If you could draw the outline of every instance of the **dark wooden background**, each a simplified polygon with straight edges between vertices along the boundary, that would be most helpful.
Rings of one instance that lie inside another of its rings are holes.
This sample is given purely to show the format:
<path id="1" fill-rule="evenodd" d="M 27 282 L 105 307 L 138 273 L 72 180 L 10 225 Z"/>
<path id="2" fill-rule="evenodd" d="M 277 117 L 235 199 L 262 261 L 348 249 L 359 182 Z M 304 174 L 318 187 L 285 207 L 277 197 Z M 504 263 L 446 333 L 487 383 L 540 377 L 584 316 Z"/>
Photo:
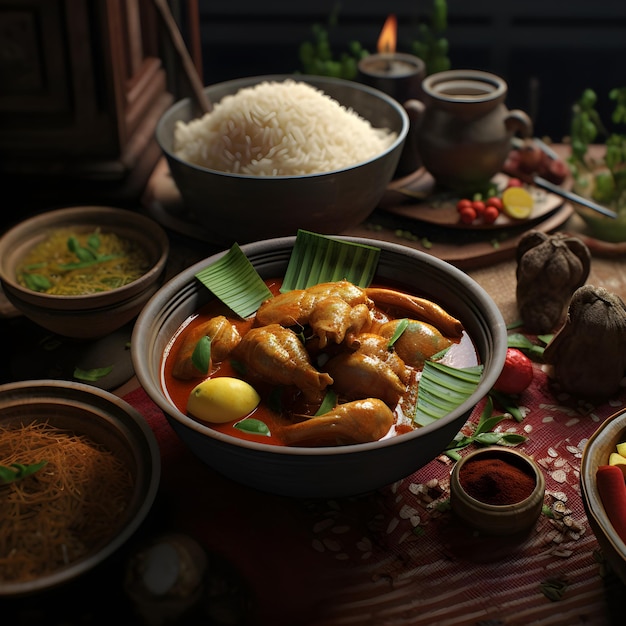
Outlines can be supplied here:
<path id="1" fill-rule="evenodd" d="M 556 142 L 569 132 L 570 107 L 585 87 L 591 87 L 604 97 L 612 87 L 626 85 L 626 2 L 619 0 L 528 0 L 519 3 L 508 0 L 448 0 L 450 56 L 454 69 L 481 69 L 501 75 L 509 83 L 509 107 L 526 109 L 534 119 L 538 134 L 551 136 Z M 338 5 L 338 26 L 329 32 L 338 52 L 349 40 L 358 40 L 370 51 L 375 51 L 376 41 L 387 15 L 394 12 L 398 18 L 399 50 L 407 51 L 417 32 L 417 22 L 428 20 L 433 0 L 344 0 L 339 3 L 334 0 L 298 3 L 291 0 L 234 0 L 230 2 L 199 0 L 199 8 L 204 76 L 207 83 L 248 75 L 299 70 L 298 49 L 301 42 L 312 38 L 311 28 L 314 23 L 326 24 L 330 14 Z"/>

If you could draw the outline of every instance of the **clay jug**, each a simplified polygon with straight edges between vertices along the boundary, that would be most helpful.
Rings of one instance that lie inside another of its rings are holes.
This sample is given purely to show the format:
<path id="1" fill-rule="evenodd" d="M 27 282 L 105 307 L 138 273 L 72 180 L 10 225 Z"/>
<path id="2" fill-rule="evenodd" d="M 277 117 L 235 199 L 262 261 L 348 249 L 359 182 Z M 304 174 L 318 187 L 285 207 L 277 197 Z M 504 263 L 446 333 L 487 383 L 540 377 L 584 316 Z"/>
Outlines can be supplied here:
<path id="1" fill-rule="evenodd" d="M 475 70 L 449 70 L 430 75 L 421 82 L 424 95 L 421 100 L 412 100 L 404 105 L 410 111 L 411 123 L 417 125 L 417 149 L 423 165 L 433 176 L 439 186 L 463 192 L 481 189 L 501 169 L 512 147 L 512 139 L 515 134 L 525 137 L 532 135 L 532 123 L 528 115 L 520 110 L 509 110 L 504 102 L 509 88 L 502 78 L 486 72 Z"/>

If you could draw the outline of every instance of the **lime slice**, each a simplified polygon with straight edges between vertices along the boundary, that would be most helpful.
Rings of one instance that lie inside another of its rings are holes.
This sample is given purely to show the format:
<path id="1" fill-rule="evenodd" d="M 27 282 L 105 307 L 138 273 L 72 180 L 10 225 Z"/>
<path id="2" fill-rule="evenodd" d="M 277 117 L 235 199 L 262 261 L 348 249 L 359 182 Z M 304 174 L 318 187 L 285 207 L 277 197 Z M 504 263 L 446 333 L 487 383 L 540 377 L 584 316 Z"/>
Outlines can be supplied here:
<path id="1" fill-rule="evenodd" d="M 503 192 L 502 197 L 503 212 L 511 218 L 521 220 L 526 219 L 531 215 L 534 205 L 534 200 L 530 193 L 525 189 L 521 187 L 509 187 Z"/>

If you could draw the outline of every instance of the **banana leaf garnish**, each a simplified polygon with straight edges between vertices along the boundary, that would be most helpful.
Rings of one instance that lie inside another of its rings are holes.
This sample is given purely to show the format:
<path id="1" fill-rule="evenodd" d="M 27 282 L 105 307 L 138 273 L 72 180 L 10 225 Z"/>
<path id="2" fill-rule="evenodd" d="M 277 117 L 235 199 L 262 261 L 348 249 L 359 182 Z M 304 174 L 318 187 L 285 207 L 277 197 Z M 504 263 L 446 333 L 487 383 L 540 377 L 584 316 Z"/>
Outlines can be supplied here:
<path id="1" fill-rule="evenodd" d="M 474 392 L 480 381 L 484 367 L 480 365 L 464 368 L 455 368 L 439 362 L 425 361 L 418 388 L 418 396 L 414 420 L 417 425 L 424 426 L 446 415 L 460 405 Z"/>
<path id="2" fill-rule="evenodd" d="M 235 313 L 244 319 L 255 313 L 261 303 L 272 295 L 266 284 L 236 242 L 225 255 L 207 267 L 195 274 L 196 278 Z"/>
<path id="3" fill-rule="evenodd" d="M 338 240 L 304 230 L 299 230 L 280 291 L 285 292 L 296 289 L 304 289 L 325 282 L 332 282 L 346 280 L 360 287 L 368 287 L 374 277 L 380 255 L 380 248 L 357 243 Z"/>

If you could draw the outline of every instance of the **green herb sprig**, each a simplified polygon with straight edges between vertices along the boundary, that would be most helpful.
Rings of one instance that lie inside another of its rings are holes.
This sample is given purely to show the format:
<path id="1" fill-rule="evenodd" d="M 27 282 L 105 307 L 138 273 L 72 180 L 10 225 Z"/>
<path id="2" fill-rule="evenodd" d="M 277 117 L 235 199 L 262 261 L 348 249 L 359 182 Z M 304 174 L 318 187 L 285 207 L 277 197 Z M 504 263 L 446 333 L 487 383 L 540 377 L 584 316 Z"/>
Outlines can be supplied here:
<path id="1" fill-rule="evenodd" d="M 509 414 L 494 415 L 494 403 L 492 397 L 488 396 L 484 407 L 478 422 L 470 435 L 465 435 L 459 434 L 446 448 L 444 452 L 449 458 L 456 461 L 460 459 L 459 451 L 473 444 L 478 444 L 483 446 L 498 445 L 514 446 L 523 443 L 527 440 L 526 436 L 513 433 L 509 433 L 495 432 L 493 429 L 502 421 L 509 418 Z"/>
<path id="2" fill-rule="evenodd" d="M 33 464 L 29 464 L 13 463 L 8 466 L 0 465 L 0 485 L 5 485 L 13 483 L 23 479 L 37 472 L 47 464 L 46 460 Z"/>

